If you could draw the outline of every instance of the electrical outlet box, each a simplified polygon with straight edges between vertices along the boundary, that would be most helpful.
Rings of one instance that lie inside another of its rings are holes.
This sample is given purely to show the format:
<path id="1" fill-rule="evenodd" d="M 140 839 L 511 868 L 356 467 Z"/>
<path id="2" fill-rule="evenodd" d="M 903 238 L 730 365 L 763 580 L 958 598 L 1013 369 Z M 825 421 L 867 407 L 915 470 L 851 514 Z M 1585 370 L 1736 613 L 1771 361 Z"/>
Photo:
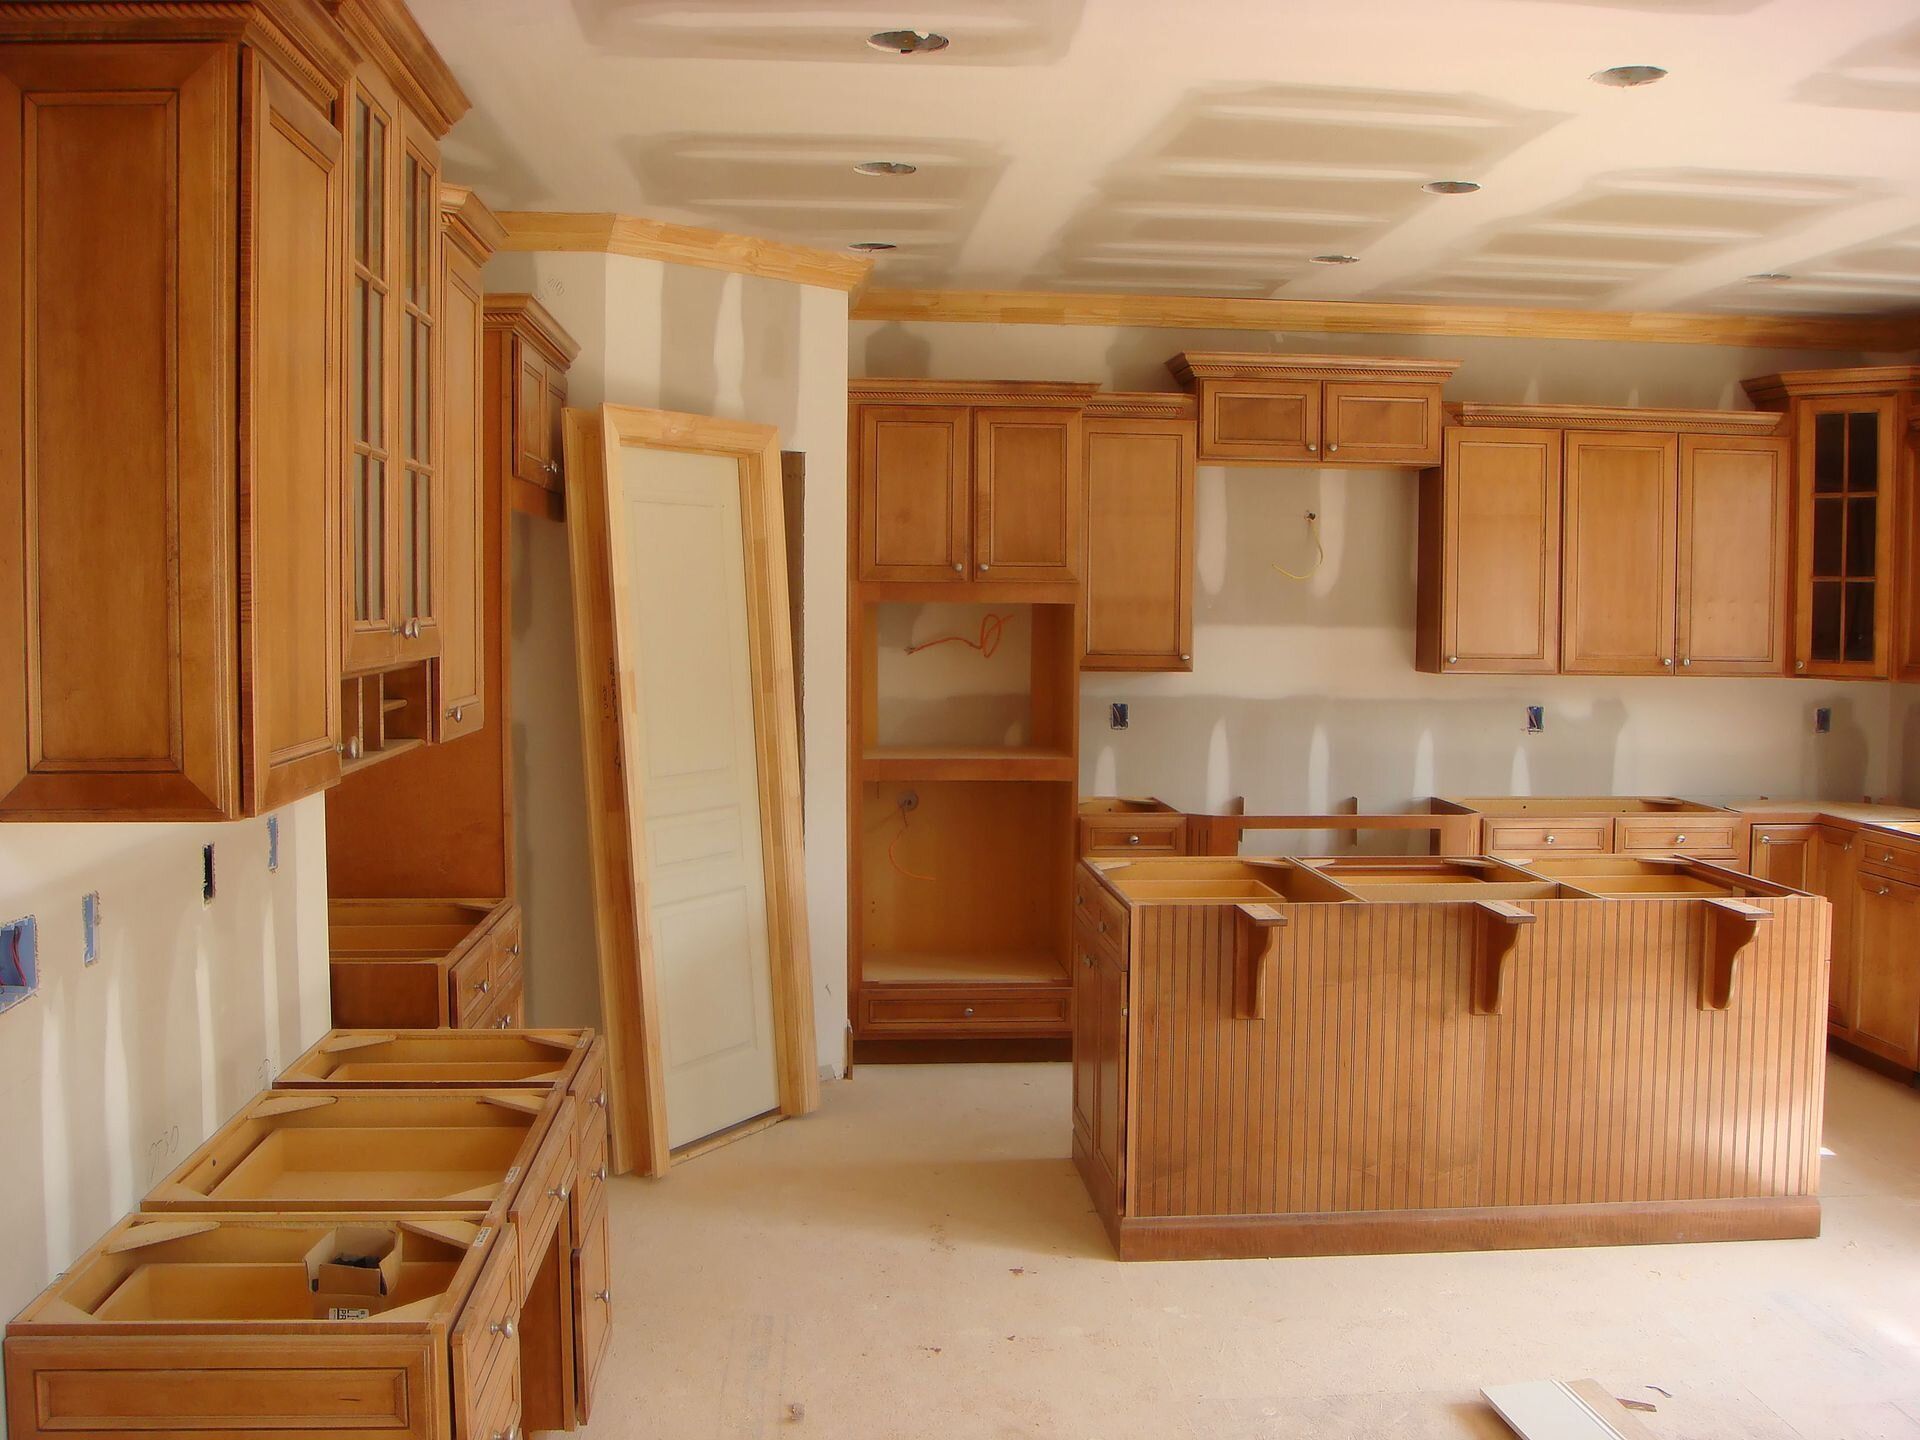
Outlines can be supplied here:
<path id="1" fill-rule="evenodd" d="M 1525 732 L 1531 734 L 1536 734 L 1544 732 L 1544 707 L 1539 705 L 1531 705 L 1526 707 L 1526 715 Z"/>
<path id="2" fill-rule="evenodd" d="M 1830 707 L 1817 707 L 1814 713 L 1814 733 L 1823 735 L 1832 732 L 1832 711 Z"/>
<path id="3" fill-rule="evenodd" d="M 203 846 L 202 863 L 202 899 L 204 905 L 211 905 L 215 899 L 216 889 L 215 860 L 215 846 L 210 843 Z"/>
<path id="4" fill-rule="evenodd" d="M 35 994 L 39 979 L 37 922 L 33 916 L 27 916 L 0 926 L 0 1013 Z"/>
<path id="5" fill-rule="evenodd" d="M 267 846 L 267 868 L 269 873 L 277 873 L 279 866 L 279 846 L 280 836 L 278 815 L 269 815 L 266 820 Z"/>
<path id="6" fill-rule="evenodd" d="M 102 917 L 101 900 L 98 892 L 92 892 L 83 897 L 82 904 L 83 940 L 83 965 L 92 966 L 99 957 L 99 929 Z"/>
<path id="7" fill-rule="evenodd" d="M 1129 708 L 1126 702 L 1112 702 L 1110 706 L 1110 728 L 1114 730 L 1126 730 L 1129 725 Z"/>

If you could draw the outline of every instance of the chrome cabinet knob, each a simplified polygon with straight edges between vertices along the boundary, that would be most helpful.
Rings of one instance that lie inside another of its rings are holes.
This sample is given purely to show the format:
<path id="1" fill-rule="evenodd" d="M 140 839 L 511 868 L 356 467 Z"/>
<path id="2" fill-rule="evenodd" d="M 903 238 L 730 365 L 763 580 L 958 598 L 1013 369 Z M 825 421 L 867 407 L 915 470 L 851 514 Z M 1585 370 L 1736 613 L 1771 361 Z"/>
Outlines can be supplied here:
<path id="1" fill-rule="evenodd" d="M 509 953 L 513 956 L 518 957 L 521 952 L 521 943 L 517 941 L 509 947 Z"/>
<path id="2" fill-rule="evenodd" d="M 1337 442 L 1328 444 L 1328 453 L 1333 453 L 1339 451 L 1339 446 Z"/>
<path id="3" fill-rule="evenodd" d="M 509 1318 L 504 1320 L 492 1322 L 489 1326 L 490 1333 L 498 1334 L 510 1340 L 516 1337 L 517 1329 L 514 1320 Z"/>
<path id="4" fill-rule="evenodd" d="M 1180 655 L 1180 660 L 1184 663 L 1190 663 L 1192 658 L 1190 653 L 1184 653 Z"/>
<path id="5" fill-rule="evenodd" d="M 990 565 L 983 562 L 978 567 L 981 572 L 986 572 L 990 570 Z"/>
<path id="6" fill-rule="evenodd" d="M 1671 668 L 1674 662 L 1672 657 L 1663 657 L 1662 660 L 1663 667 Z"/>
<path id="7" fill-rule="evenodd" d="M 975 1013 L 974 1007 L 968 1006 L 963 1010 L 963 1016 L 969 1018 L 973 1017 Z"/>
<path id="8" fill-rule="evenodd" d="M 449 716 L 454 722 L 458 723 L 462 721 L 464 716 L 464 706 L 454 706 L 448 712 Z"/>
<path id="9" fill-rule="evenodd" d="M 1676 834 L 1673 844 L 1685 844 L 1688 838 L 1683 834 Z"/>
<path id="10" fill-rule="evenodd" d="M 476 983 L 473 988 L 483 995 L 490 993 L 491 988 L 490 979 L 483 979 Z"/>
<path id="11" fill-rule="evenodd" d="M 1128 1007 L 1123 1006 L 1120 1010 L 1120 1016 L 1124 1019 L 1128 1017 L 1129 1013 Z"/>
<path id="12" fill-rule="evenodd" d="M 1876 895 L 1882 897 L 1886 896 L 1890 893 L 1889 888 L 1883 885 L 1876 889 Z"/>
<path id="13" fill-rule="evenodd" d="M 593 1298 L 597 1301 L 604 1304 L 610 1304 L 612 1298 L 610 1289 L 603 1289 L 595 1292 Z"/>
<path id="14" fill-rule="evenodd" d="M 1089 954 L 1083 953 L 1083 963 L 1090 968 L 1094 965 L 1094 958 Z"/>
<path id="15" fill-rule="evenodd" d="M 1795 672 L 1804 672 L 1806 669 L 1806 662 L 1802 659 L 1795 662 Z"/>
<path id="16" fill-rule="evenodd" d="M 1450 665 L 1454 665 L 1458 663 L 1458 659 L 1457 655 L 1448 655 L 1446 664 Z"/>
<path id="17" fill-rule="evenodd" d="M 1773 837 L 1769 836 L 1761 836 L 1761 845 L 1770 845 L 1774 843 Z"/>
<path id="18" fill-rule="evenodd" d="M 607 1096 L 606 1092 L 603 1088 L 595 1097 L 591 1103 L 596 1108 L 604 1108 L 607 1102 Z"/>
<path id="19" fill-rule="evenodd" d="M 1690 657 L 1683 657 L 1680 663 L 1681 663 L 1682 667 L 1690 667 L 1692 662 Z"/>
<path id="20" fill-rule="evenodd" d="M 350 759 L 359 759 L 363 753 L 363 740 L 356 735 L 347 741 L 345 747 L 345 754 Z"/>
<path id="21" fill-rule="evenodd" d="M 608 1179 L 608 1166 L 603 1162 L 594 1172 L 594 1177 L 597 1181 L 604 1182 Z"/>
<path id="22" fill-rule="evenodd" d="M 964 565 L 960 562 L 953 562 L 952 569 L 956 572 L 962 572 L 964 569 Z"/>
<path id="23" fill-rule="evenodd" d="M 1307 442 L 1306 448 L 1309 453 L 1318 453 L 1318 446 L 1317 442 Z"/>
<path id="24" fill-rule="evenodd" d="M 548 1196 L 564 1202 L 570 1198 L 571 1187 L 564 1186 L 550 1188 L 547 1192 Z"/>
<path id="25" fill-rule="evenodd" d="M 1128 844 L 1136 846 L 1141 843 L 1140 836 L 1136 834 L 1131 834 L 1128 838 Z"/>
<path id="26" fill-rule="evenodd" d="M 1545 836 L 1545 843 L 1550 846 L 1557 844 L 1557 836 L 1550 833 Z"/>

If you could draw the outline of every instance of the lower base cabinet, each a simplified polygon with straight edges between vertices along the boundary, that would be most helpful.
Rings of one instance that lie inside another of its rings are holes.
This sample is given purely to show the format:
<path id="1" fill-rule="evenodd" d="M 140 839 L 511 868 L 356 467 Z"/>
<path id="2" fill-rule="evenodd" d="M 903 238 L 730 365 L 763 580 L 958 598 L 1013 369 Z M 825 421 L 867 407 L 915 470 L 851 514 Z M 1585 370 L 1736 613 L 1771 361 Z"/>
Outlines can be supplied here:
<path id="1" fill-rule="evenodd" d="M 1851 1043 L 1909 1070 L 1920 1070 L 1920 942 L 1920 887 L 1868 870 L 1859 874 L 1854 921 L 1856 956 Z"/>

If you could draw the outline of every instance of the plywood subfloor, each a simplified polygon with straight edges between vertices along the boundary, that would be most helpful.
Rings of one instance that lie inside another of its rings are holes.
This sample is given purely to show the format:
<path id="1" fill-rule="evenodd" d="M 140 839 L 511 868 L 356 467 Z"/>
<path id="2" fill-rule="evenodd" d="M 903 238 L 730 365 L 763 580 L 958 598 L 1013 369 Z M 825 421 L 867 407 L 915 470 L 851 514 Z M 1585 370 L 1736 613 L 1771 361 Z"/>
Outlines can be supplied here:
<path id="1" fill-rule="evenodd" d="M 1638 1417 L 1655 1435 L 1718 1440 L 1920 1440 L 1920 1094 L 1840 1060 L 1830 1061 L 1826 1233 L 1819 1241 L 1464 1255 L 1122 1265 L 1114 1261 L 1067 1157 L 1068 1068 L 1064 1065 L 867 1067 L 826 1090 L 822 1109 L 676 1168 L 668 1180 L 612 1183 L 618 1327 L 588 1436 L 596 1440 L 776 1440 L 813 1435 L 841 1440 L 1274 1440 L 1507 1436 L 1477 1394 L 1487 1383 L 1590 1376 L 1660 1409 Z"/>

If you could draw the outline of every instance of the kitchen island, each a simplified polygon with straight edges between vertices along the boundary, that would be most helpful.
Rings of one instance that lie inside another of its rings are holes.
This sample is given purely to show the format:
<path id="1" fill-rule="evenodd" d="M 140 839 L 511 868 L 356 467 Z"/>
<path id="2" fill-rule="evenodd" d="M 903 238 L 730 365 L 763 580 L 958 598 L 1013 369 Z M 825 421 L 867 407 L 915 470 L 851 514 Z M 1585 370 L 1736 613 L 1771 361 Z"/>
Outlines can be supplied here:
<path id="1" fill-rule="evenodd" d="M 1074 1158 L 1121 1258 L 1216 1258 L 1803 1237 L 1817 1234 L 1829 902 L 1698 860 L 1589 855 L 1528 864 L 1444 857 L 1239 860 L 1184 858 L 1083 861 L 1075 880 Z"/>

